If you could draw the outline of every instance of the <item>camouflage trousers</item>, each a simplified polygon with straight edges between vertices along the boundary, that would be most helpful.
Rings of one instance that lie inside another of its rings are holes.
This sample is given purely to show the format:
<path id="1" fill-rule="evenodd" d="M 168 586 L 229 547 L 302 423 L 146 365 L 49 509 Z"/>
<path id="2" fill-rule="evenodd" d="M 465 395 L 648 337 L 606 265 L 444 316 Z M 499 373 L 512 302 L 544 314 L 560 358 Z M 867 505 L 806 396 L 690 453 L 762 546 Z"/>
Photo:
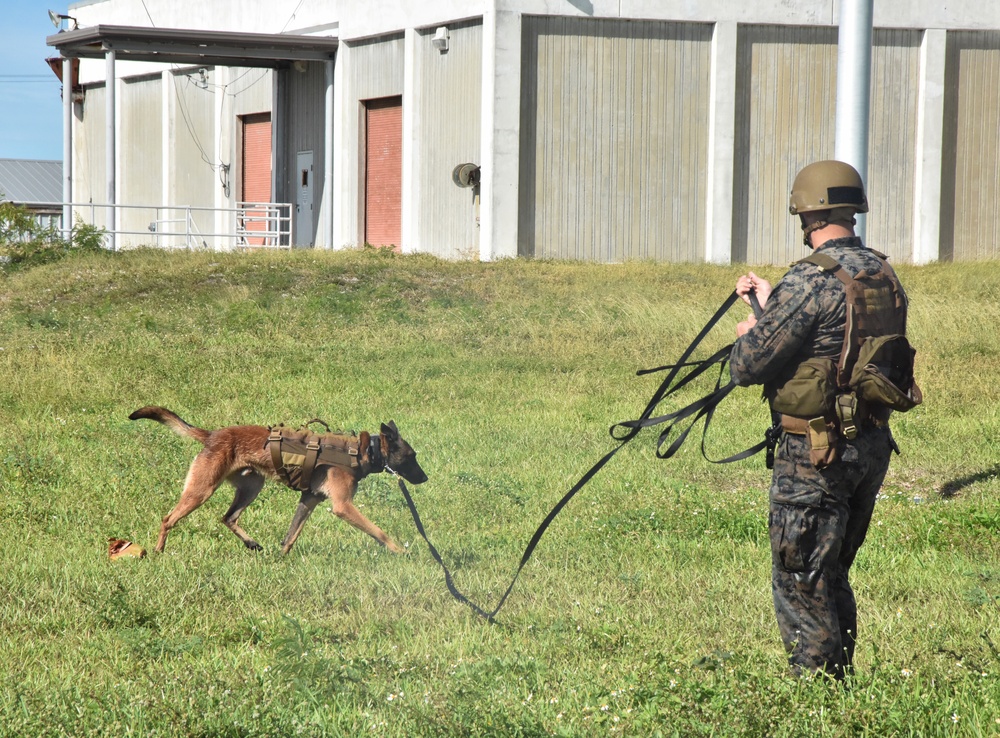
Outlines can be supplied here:
<path id="1" fill-rule="evenodd" d="M 888 428 L 864 428 L 853 441 L 840 439 L 840 460 L 818 471 L 810 462 L 808 444 L 803 436 L 784 434 L 776 454 L 770 496 L 769 527 L 772 551 L 772 591 L 778 624 L 794 675 L 821 671 L 839 679 L 851 670 L 857 634 L 857 608 L 848 573 L 867 534 L 877 496 L 888 467 L 892 441 Z"/>

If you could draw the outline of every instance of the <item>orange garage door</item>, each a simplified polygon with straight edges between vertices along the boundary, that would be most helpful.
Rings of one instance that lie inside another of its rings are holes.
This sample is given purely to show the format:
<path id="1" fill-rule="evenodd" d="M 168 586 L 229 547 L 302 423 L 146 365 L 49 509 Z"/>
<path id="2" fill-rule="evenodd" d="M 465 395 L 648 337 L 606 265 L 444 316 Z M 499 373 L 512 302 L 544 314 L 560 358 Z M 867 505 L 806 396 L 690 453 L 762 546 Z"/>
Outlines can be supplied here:
<path id="1" fill-rule="evenodd" d="M 365 101 L 366 148 L 365 187 L 365 242 L 377 246 L 394 246 L 398 251 L 401 240 L 402 138 L 402 97 Z"/>
<path id="2" fill-rule="evenodd" d="M 242 186 L 241 201 L 252 203 L 269 203 L 271 199 L 271 121 L 270 112 L 243 116 Z M 265 218 L 267 211 L 247 209 L 245 226 L 248 231 L 265 231 L 267 224 Z M 249 238 L 249 244 L 256 246 L 263 245 L 263 238 Z"/>

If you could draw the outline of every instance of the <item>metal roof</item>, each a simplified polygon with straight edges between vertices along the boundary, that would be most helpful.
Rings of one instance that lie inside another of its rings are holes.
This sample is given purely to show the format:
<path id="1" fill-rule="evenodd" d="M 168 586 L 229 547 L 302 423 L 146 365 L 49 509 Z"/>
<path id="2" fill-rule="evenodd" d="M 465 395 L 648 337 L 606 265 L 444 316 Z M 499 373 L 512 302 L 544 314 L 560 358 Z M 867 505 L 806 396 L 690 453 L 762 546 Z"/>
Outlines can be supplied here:
<path id="1" fill-rule="evenodd" d="M 62 186 L 63 162 L 55 160 L 0 159 L 0 201 L 7 201 L 22 204 L 46 204 L 61 203 L 63 199 Z"/>
<path id="2" fill-rule="evenodd" d="M 339 42 L 336 37 L 215 31 L 188 29 L 168 29 L 127 26 L 97 25 L 63 32 L 47 37 L 46 44 L 55 48 L 65 57 L 103 59 L 107 50 L 114 50 L 116 59 L 189 65 L 250 66 L 274 68 L 296 61 L 324 61 L 334 58 Z"/>

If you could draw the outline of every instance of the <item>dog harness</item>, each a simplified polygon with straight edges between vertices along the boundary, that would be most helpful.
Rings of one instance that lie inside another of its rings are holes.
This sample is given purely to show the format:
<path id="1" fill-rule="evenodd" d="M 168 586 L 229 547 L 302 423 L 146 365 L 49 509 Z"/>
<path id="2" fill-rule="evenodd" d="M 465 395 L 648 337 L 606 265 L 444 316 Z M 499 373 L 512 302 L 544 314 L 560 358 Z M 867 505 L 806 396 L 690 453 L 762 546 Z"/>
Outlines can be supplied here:
<path id="1" fill-rule="evenodd" d="M 269 435 L 265 445 L 270 451 L 273 466 L 282 482 L 291 488 L 303 492 L 310 491 L 312 475 L 318 465 L 330 465 L 352 470 L 361 466 L 363 457 L 367 457 L 368 471 L 381 472 L 385 467 L 381 447 L 381 437 L 363 431 L 358 435 L 327 432 L 321 434 L 313 433 L 308 427 L 313 423 L 320 423 L 329 430 L 329 425 L 315 418 L 296 430 L 281 424 L 269 427 Z"/>

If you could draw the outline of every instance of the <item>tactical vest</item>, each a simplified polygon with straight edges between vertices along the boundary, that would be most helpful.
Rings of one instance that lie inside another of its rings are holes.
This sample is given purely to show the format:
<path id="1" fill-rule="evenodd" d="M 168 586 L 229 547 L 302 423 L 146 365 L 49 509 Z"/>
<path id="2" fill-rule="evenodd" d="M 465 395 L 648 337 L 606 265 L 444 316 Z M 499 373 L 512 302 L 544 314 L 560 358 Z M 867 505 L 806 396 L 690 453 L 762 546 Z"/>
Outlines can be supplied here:
<path id="1" fill-rule="evenodd" d="M 323 421 L 311 421 L 302 427 L 295 429 L 280 424 L 269 427 L 269 436 L 265 445 L 270 451 L 273 465 L 280 479 L 288 486 L 299 491 L 309 491 L 312 474 L 317 465 L 324 464 L 349 468 L 360 467 L 362 453 L 370 444 L 371 436 L 363 431 L 360 436 L 335 433 L 314 434 L 308 427 L 312 422 L 320 422 L 329 429 Z"/>
<path id="2" fill-rule="evenodd" d="M 914 351 L 906 339 L 906 303 L 902 288 L 885 255 L 872 251 L 880 260 L 881 268 L 873 274 L 863 270 L 853 277 L 827 252 L 816 252 L 797 263 L 810 263 L 823 271 L 837 276 L 844 285 L 846 300 L 846 316 L 843 346 L 838 359 L 816 357 L 805 360 L 795 370 L 793 375 L 769 388 L 768 396 L 773 411 L 782 414 L 782 424 L 788 432 L 808 435 L 819 467 L 834 459 L 835 432 L 849 439 L 856 437 L 859 426 L 865 423 L 885 423 L 892 410 L 906 411 L 922 402 L 922 394 L 913 377 Z"/>

